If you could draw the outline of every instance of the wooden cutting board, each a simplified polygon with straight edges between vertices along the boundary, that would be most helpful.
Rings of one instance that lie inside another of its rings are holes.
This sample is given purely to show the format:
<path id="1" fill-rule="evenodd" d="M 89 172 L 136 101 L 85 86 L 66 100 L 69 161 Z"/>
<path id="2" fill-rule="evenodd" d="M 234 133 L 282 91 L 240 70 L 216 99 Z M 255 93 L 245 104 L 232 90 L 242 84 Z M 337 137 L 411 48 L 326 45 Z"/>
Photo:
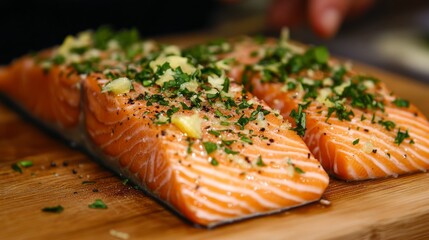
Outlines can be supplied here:
<path id="1" fill-rule="evenodd" d="M 39 129 L 30 122 L 24 120 L 11 109 L 0 103 L 0 239 L 188 239 L 360 239 L 424 239 L 429 237 L 429 173 L 423 173 L 379 180 L 349 183 L 333 180 L 323 198 L 331 202 L 330 206 L 315 203 L 279 214 L 251 219 L 210 230 L 195 228 L 180 219 L 141 192 L 128 185 L 124 185 L 122 179 L 99 165 L 79 150 L 73 149 L 62 141 Z M 417 104 L 428 117 L 429 114 L 429 86 L 415 81 L 383 72 L 364 66 L 357 67 L 384 80 L 400 96 Z M 35 165 L 24 169 L 22 174 L 13 170 L 11 165 L 22 160 L 31 160 Z M 107 205 L 109 209 L 91 209 L 87 206 L 96 199 L 102 199 Z M 65 208 L 62 213 L 48 213 L 40 211 L 43 207 L 61 205 Z M 93 184 L 82 184 L 86 180 Z"/>

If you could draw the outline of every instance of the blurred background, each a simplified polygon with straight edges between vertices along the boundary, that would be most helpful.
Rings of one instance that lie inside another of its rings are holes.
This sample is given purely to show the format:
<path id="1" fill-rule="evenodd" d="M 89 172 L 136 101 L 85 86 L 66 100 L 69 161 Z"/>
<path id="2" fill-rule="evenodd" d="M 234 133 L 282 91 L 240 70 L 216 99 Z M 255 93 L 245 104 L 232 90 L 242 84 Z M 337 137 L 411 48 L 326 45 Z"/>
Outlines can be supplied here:
<path id="1" fill-rule="evenodd" d="M 254 0 L 185 0 L 181 1 L 129 0 L 60 0 L 44 0 L 34 1 L 2 0 L 0 4 L 2 10 L 0 16 L 0 64 L 6 64 L 23 54 L 60 44 L 66 35 L 76 33 L 83 30 L 96 28 L 102 25 L 109 25 L 116 29 L 137 27 L 143 37 L 160 39 L 167 42 L 171 39 L 186 44 L 214 38 L 225 38 L 245 34 L 260 34 L 268 36 L 279 36 L 279 29 L 268 25 L 267 18 L 272 1 Z M 291 35 L 293 39 L 310 44 L 322 44 L 327 46 L 334 55 L 358 61 L 411 77 L 429 84 L 429 0 L 379 0 L 362 17 L 345 20 L 336 36 L 328 40 L 318 37 L 307 24 L 299 24 L 291 27 Z"/>

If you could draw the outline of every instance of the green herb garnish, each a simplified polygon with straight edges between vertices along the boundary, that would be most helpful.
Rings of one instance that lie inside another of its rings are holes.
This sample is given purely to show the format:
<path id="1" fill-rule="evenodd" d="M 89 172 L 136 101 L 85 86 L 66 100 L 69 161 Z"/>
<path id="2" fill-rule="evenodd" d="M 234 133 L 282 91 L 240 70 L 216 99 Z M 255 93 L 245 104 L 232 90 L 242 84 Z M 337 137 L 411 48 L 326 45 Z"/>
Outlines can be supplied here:
<path id="1" fill-rule="evenodd" d="M 203 142 L 203 145 L 207 153 L 207 154 L 211 154 L 213 152 L 217 150 L 217 144 L 212 142 Z"/>
<path id="2" fill-rule="evenodd" d="M 253 144 L 253 142 L 249 137 L 245 136 L 241 136 L 240 140 L 251 145 Z"/>
<path id="3" fill-rule="evenodd" d="M 392 103 L 399 107 L 403 107 L 408 108 L 410 105 L 408 100 L 405 100 L 400 98 L 396 98 Z"/>
<path id="4" fill-rule="evenodd" d="M 296 172 L 299 174 L 304 174 L 305 173 L 304 170 L 303 170 L 300 168 L 296 166 L 294 166 L 295 173 Z"/>
<path id="5" fill-rule="evenodd" d="M 296 124 L 296 127 L 295 127 L 290 130 L 296 131 L 299 136 L 303 136 L 305 135 L 306 127 L 306 114 L 307 113 L 303 112 L 304 106 L 307 104 L 299 104 L 298 108 L 298 112 L 294 109 L 291 111 L 290 116 L 291 117 L 295 120 Z"/>
<path id="6" fill-rule="evenodd" d="M 337 118 L 341 121 L 345 120 L 347 121 L 351 121 L 351 117 L 355 116 L 354 115 L 354 112 L 350 109 L 351 110 L 347 110 L 346 107 L 337 101 L 334 101 L 334 106 L 328 108 L 328 112 L 327 117 L 325 121 L 327 122 L 328 120 L 335 111 L 335 113 Z"/>
<path id="7" fill-rule="evenodd" d="M 26 168 L 29 167 L 33 166 L 33 162 L 31 161 L 26 160 L 24 161 L 20 161 L 18 164 L 21 166 Z"/>
<path id="8" fill-rule="evenodd" d="M 21 175 L 23 173 L 22 169 L 20 167 L 17 163 L 15 163 L 11 165 L 12 169 L 15 171 L 20 173 Z"/>
<path id="9" fill-rule="evenodd" d="M 410 137 L 407 129 L 405 132 L 401 132 L 401 130 L 399 127 L 397 135 L 395 138 L 394 143 L 397 144 L 398 144 L 398 147 L 405 139 Z"/>
<path id="10" fill-rule="evenodd" d="M 211 165 L 216 166 L 220 165 L 219 164 L 219 162 L 214 158 L 213 157 L 210 161 Z"/>
<path id="11" fill-rule="evenodd" d="M 96 199 L 93 203 L 88 205 L 89 208 L 98 209 L 106 209 L 108 208 L 106 204 L 100 199 Z"/>
<path id="12" fill-rule="evenodd" d="M 92 185 L 96 183 L 95 181 L 82 181 L 82 185 Z"/>
<path id="13" fill-rule="evenodd" d="M 127 185 L 129 181 L 129 179 L 128 178 L 124 178 L 122 181 L 123 186 L 124 185 Z"/>
<path id="14" fill-rule="evenodd" d="M 33 166 L 33 162 L 28 160 L 22 160 L 24 161 L 20 161 L 11 165 L 11 166 L 13 170 L 22 174 L 23 172 L 21 167 L 27 168 Z"/>
<path id="15" fill-rule="evenodd" d="M 263 161 L 261 156 L 259 155 L 256 162 L 256 165 L 262 167 L 267 165 L 263 162 Z"/>
<path id="16" fill-rule="evenodd" d="M 209 130 L 208 133 L 213 135 L 217 137 L 221 136 L 220 135 L 220 132 L 218 131 L 213 130 Z"/>
<path id="17" fill-rule="evenodd" d="M 395 123 L 391 121 L 386 121 L 380 120 L 377 122 L 381 125 L 385 127 L 385 129 L 389 131 L 395 128 L 396 124 Z"/>
<path id="18" fill-rule="evenodd" d="M 353 141 L 353 145 L 355 145 L 359 143 L 360 139 L 358 138 Z"/>
<path id="19" fill-rule="evenodd" d="M 42 211 L 45 212 L 57 213 L 61 213 L 64 209 L 61 205 L 56 205 L 58 206 L 48 207 L 42 208 Z"/>
<path id="20" fill-rule="evenodd" d="M 298 167 L 293 163 L 292 162 L 290 158 L 289 158 L 287 162 L 288 164 L 289 165 L 293 167 L 294 171 L 298 173 L 299 174 L 303 174 L 305 173 L 302 169 Z"/>

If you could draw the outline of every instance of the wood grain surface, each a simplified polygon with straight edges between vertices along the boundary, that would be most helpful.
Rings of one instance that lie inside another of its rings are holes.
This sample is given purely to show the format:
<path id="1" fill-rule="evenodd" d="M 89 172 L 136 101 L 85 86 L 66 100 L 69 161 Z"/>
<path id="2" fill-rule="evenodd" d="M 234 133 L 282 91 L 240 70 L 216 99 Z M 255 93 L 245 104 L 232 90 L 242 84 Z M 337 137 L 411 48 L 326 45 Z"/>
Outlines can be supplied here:
<path id="1" fill-rule="evenodd" d="M 329 206 L 315 203 L 278 214 L 248 220 L 209 230 L 196 228 L 185 222 L 130 185 L 124 185 L 122 179 L 100 165 L 78 150 L 70 147 L 64 142 L 37 128 L 34 124 L 18 115 L 14 110 L 0 103 L 0 239 L 192 239 L 369 239 L 429 239 L 429 173 L 422 173 L 386 179 L 348 183 L 332 179 L 329 187 L 323 198 L 332 202 Z M 362 65 L 357 65 L 359 69 L 383 79 L 393 91 L 402 97 L 411 100 L 428 116 L 429 112 L 429 86 L 406 78 L 394 75 Z M 13 170 L 11 165 L 22 160 L 31 160 L 35 165 L 24 169 L 22 174 Z M 87 206 L 96 199 L 102 199 L 107 205 L 109 209 L 92 209 Z M 61 205 L 65 208 L 62 213 L 49 213 L 40 211 L 43 207 Z M 93 184 L 83 184 L 84 181 L 93 181 Z"/>

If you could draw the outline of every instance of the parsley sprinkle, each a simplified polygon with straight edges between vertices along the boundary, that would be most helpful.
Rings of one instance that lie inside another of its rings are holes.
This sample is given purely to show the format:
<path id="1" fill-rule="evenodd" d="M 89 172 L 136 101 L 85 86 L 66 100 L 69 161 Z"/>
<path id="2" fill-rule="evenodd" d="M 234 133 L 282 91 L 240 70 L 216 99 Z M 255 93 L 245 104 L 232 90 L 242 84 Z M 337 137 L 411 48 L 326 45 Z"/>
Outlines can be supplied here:
<path id="1" fill-rule="evenodd" d="M 396 124 L 395 123 L 391 121 L 386 121 L 380 120 L 377 122 L 381 125 L 385 127 L 385 129 L 389 131 L 395 128 Z"/>
<path id="2" fill-rule="evenodd" d="M 222 144 L 223 144 L 227 146 L 231 146 L 230 145 L 235 142 L 235 140 L 222 140 Z"/>
<path id="3" fill-rule="evenodd" d="M 303 110 L 307 104 L 299 104 L 298 108 L 298 112 L 293 109 L 290 114 L 290 118 L 291 117 L 295 120 L 296 124 L 296 127 L 295 127 L 290 130 L 296 131 L 299 136 L 303 136 L 305 135 L 306 127 L 306 114 Z"/>
<path id="4" fill-rule="evenodd" d="M 360 139 L 358 138 L 353 141 L 353 145 L 354 145 L 358 144 Z"/>
<path id="5" fill-rule="evenodd" d="M 210 130 L 207 132 L 217 137 L 220 136 L 220 132 L 218 131 L 212 130 Z"/>
<path id="6" fill-rule="evenodd" d="M 294 170 L 299 174 L 304 174 L 305 173 L 304 170 L 303 170 L 300 168 L 296 166 L 295 165 Z"/>
<path id="7" fill-rule="evenodd" d="M 220 110 L 216 109 L 215 111 L 215 115 L 218 117 L 223 117 L 224 115 Z"/>
<path id="8" fill-rule="evenodd" d="M 23 167 L 28 168 L 26 167 L 31 167 L 33 164 L 33 162 L 31 161 L 26 160 L 24 161 L 20 161 L 18 164 Z"/>
<path id="9" fill-rule="evenodd" d="M 305 173 L 302 169 L 298 167 L 294 164 L 292 162 L 290 158 L 289 158 L 287 162 L 288 164 L 289 165 L 293 167 L 295 172 L 297 172 L 299 174 L 303 174 Z"/>
<path id="10" fill-rule="evenodd" d="M 82 185 L 92 185 L 96 183 L 95 181 L 82 181 Z"/>
<path id="11" fill-rule="evenodd" d="M 12 166 L 11 166 L 13 170 L 18 172 L 22 174 L 23 172 L 21 167 L 27 168 L 33 166 L 33 162 L 28 160 L 22 160 L 24 161 L 20 161 L 17 163 L 12 164 Z"/>
<path id="12" fill-rule="evenodd" d="M 129 181 L 129 179 L 125 178 L 122 180 L 122 184 L 125 185 L 127 185 Z"/>
<path id="13" fill-rule="evenodd" d="M 212 166 L 213 165 L 214 166 L 218 166 L 219 164 L 219 163 L 215 158 L 211 158 L 210 162 Z"/>
<path id="14" fill-rule="evenodd" d="M 43 213 L 44 212 L 59 213 L 60 213 L 65 209 L 60 205 L 52 207 L 48 207 L 42 208 Z"/>
<path id="15" fill-rule="evenodd" d="M 229 126 L 230 124 L 230 123 L 225 121 L 221 121 L 220 124 L 223 126 Z"/>
<path id="16" fill-rule="evenodd" d="M 225 78 L 223 86 L 223 89 L 221 89 L 225 92 L 228 92 L 229 90 L 230 85 L 230 81 L 229 78 Z"/>
<path id="17" fill-rule="evenodd" d="M 236 124 L 240 126 L 241 130 L 243 130 L 245 125 L 249 123 L 250 119 L 248 117 L 244 117 L 244 115 L 241 115 L 239 119 L 237 120 Z"/>
<path id="18" fill-rule="evenodd" d="M 409 144 L 415 144 L 414 140 L 412 138 L 409 142 Z"/>
<path id="19" fill-rule="evenodd" d="M 409 102 L 410 101 L 399 98 L 396 98 L 392 103 L 399 107 L 403 107 L 408 108 L 409 106 Z"/>
<path id="20" fill-rule="evenodd" d="M 241 136 L 240 140 L 251 145 L 253 144 L 252 140 L 249 138 L 245 136 Z"/>
<path id="21" fill-rule="evenodd" d="M 240 104 L 238 105 L 239 109 L 245 109 L 250 107 L 252 105 L 250 104 L 246 101 L 245 100 Z"/>
<path id="22" fill-rule="evenodd" d="M 325 64 L 329 58 L 329 53 L 327 49 L 325 47 L 319 46 L 320 47 L 315 47 L 310 50 L 311 51 L 312 49 L 312 53 L 315 61 L 320 64 Z"/>
<path id="23" fill-rule="evenodd" d="M 234 151 L 229 148 L 224 148 L 225 153 L 234 155 L 240 153 L 238 151 Z"/>
<path id="24" fill-rule="evenodd" d="M 351 110 L 347 111 L 346 107 L 337 101 L 334 101 L 334 106 L 328 108 L 328 112 L 326 120 L 326 123 L 331 116 L 334 111 L 337 117 L 340 121 L 346 120 L 347 121 L 351 121 L 351 117 L 355 116 L 354 115 L 354 112 Z"/>
<path id="25" fill-rule="evenodd" d="M 203 145 L 207 153 L 207 154 L 211 154 L 213 152 L 217 150 L 217 144 L 212 142 L 203 142 Z"/>
<path id="26" fill-rule="evenodd" d="M 406 132 L 401 132 L 401 130 L 399 127 L 397 135 L 395 138 L 394 143 L 397 144 L 398 144 L 398 147 L 405 139 L 410 137 L 408 133 L 408 130 L 404 131 Z"/>
<path id="27" fill-rule="evenodd" d="M 256 162 L 256 165 L 262 167 L 267 165 L 263 162 L 263 161 L 261 156 L 259 155 Z"/>
<path id="28" fill-rule="evenodd" d="M 15 171 L 20 173 L 21 174 L 24 172 L 22 170 L 17 163 L 15 163 L 11 165 L 12 169 Z"/>
<path id="29" fill-rule="evenodd" d="M 94 202 L 94 203 L 88 205 L 89 208 L 98 209 L 106 209 L 108 208 L 106 204 L 100 199 L 96 199 Z"/>

